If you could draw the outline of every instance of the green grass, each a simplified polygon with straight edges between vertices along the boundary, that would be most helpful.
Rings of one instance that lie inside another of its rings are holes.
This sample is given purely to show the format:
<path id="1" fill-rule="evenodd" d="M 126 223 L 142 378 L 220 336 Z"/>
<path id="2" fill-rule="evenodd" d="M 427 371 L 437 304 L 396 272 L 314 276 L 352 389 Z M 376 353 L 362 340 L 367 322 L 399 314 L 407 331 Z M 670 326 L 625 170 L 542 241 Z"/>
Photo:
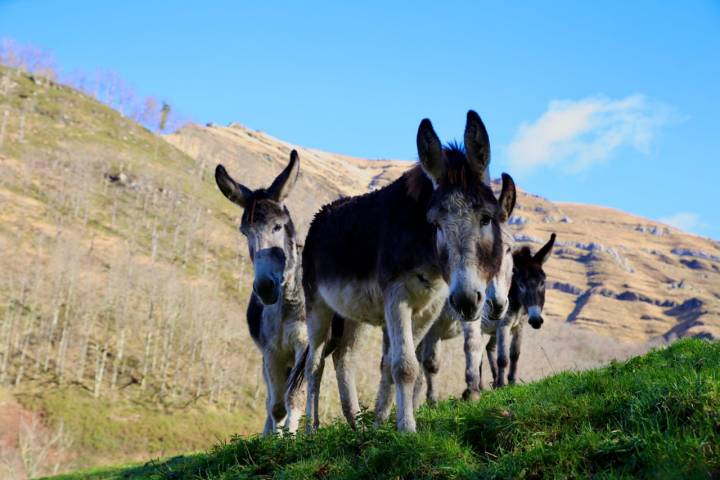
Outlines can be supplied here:
<path id="1" fill-rule="evenodd" d="M 661 350 L 598 370 L 579 373 L 563 373 L 539 382 L 490 392 L 472 404 L 449 399 L 435 408 L 422 408 L 418 414 L 418 434 L 400 434 L 390 424 L 374 430 L 370 414 L 361 415 L 361 428 L 354 432 L 339 421 L 323 428 L 313 435 L 299 435 L 295 438 L 236 438 L 205 453 L 153 462 L 140 467 L 82 473 L 61 477 L 68 479 L 107 478 L 199 479 L 276 478 L 597 478 L 714 478 L 720 475 L 720 344 L 687 338 Z"/>
<path id="2" fill-rule="evenodd" d="M 61 424 L 72 439 L 72 451 L 77 453 L 74 464 L 87 466 L 121 460 L 144 458 L 149 455 L 165 456 L 187 451 L 199 451 L 238 432 L 256 431 L 258 427 L 258 412 L 236 410 L 231 411 L 202 404 L 184 408 L 164 409 L 151 402 L 141 402 L 137 399 L 129 400 L 121 397 L 95 399 L 83 390 L 73 387 L 61 387 L 38 394 L 16 394 L 21 403 L 33 410 L 41 413 L 48 424 L 56 426 Z"/>

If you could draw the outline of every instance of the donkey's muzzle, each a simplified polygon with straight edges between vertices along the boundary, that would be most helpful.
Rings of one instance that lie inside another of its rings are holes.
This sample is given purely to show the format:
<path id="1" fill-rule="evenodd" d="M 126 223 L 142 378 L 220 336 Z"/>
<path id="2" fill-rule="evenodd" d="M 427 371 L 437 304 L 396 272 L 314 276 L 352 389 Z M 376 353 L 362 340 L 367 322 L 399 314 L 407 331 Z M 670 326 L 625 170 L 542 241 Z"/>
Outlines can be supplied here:
<path id="1" fill-rule="evenodd" d="M 452 308 L 461 316 L 463 321 L 475 321 L 478 308 L 479 299 L 479 295 L 468 294 L 467 292 L 460 291 L 458 292 L 453 292 L 449 298 L 449 302 Z"/>
<path id="2" fill-rule="evenodd" d="M 279 290 L 277 282 L 269 276 L 263 276 L 255 280 L 253 284 L 253 289 L 255 293 L 265 305 L 271 305 L 277 302 L 279 295 Z"/>
<path id="3" fill-rule="evenodd" d="M 535 329 L 540 329 L 544 321 L 542 317 L 543 316 L 531 316 L 528 321 L 531 326 Z"/>
<path id="4" fill-rule="evenodd" d="M 491 320 L 500 320 L 504 316 L 507 311 L 508 302 L 499 302 L 488 300 L 486 303 L 488 307 L 486 311 L 488 315 Z"/>
<path id="5" fill-rule="evenodd" d="M 528 308 L 528 316 L 529 314 L 528 323 L 535 329 L 539 329 L 542 325 L 544 321 L 542 315 L 542 307 L 538 305 L 533 305 Z"/>

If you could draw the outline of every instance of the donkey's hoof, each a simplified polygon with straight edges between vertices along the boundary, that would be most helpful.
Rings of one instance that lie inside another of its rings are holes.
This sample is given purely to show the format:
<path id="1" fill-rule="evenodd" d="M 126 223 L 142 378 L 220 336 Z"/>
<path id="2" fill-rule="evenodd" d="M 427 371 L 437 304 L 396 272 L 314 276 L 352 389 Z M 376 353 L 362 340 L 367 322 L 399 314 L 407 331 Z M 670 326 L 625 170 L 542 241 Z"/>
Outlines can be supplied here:
<path id="1" fill-rule="evenodd" d="M 462 395 L 463 400 L 468 401 L 475 401 L 479 399 L 480 397 L 480 392 L 476 390 L 466 389 L 465 389 Z"/>

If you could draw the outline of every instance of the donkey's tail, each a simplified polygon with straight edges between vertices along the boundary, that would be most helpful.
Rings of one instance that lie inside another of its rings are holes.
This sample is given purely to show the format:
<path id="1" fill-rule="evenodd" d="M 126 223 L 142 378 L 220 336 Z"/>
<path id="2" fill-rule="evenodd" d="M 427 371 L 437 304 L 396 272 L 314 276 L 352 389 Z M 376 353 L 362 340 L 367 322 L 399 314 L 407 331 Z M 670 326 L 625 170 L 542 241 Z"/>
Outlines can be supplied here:
<path id="1" fill-rule="evenodd" d="M 304 381 L 304 374 L 309 352 L 309 345 L 304 350 L 298 362 L 292 368 L 286 384 L 286 388 L 285 388 L 287 396 L 292 396 L 301 388 Z"/>
<path id="2" fill-rule="evenodd" d="M 288 396 L 291 396 L 301 388 L 304 381 L 305 368 L 307 363 L 307 359 L 309 354 L 309 346 L 304 350 L 302 355 L 298 362 L 294 365 L 291 371 L 286 384 L 286 391 Z M 335 313 L 332 320 L 330 337 L 323 350 L 322 354 L 324 358 L 331 354 L 338 346 L 342 338 L 344 330 L 344 324 L 345 320 Z"/>

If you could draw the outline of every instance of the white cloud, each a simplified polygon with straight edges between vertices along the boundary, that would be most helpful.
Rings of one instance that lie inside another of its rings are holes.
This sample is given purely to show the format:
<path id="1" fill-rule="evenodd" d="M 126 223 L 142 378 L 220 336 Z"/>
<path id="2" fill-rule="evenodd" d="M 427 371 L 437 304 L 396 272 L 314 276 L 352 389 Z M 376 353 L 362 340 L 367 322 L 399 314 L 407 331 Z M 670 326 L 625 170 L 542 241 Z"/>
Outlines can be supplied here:
<path id="1" fill-rule="evenodd" d="M 604 97 L 591 97 L 575 101 L 561 100 L 551 101 L 546 112 L 533 122 L 521 124 L 507 149 L 508 161 L 514 171 L 526 173 L 544 166 L 562 166 L 571 171 L 579 171 L 595 163 L 604 161 L 619 147 L 628 146 L 643 154 L 647 154 L 657 128 L 669 121 L 670 109 L 663 105 L 649 102 L 643 95 L 634 95 L 615 100 Z"/>
<path id="2" fill-rule="evenodd" d="M 660 219 L 659 221 L 666 224 L 684 231 L 692 231 L 704 226 L 698 214 L 687 212 L 679 212 L 672 215 Z"/>

